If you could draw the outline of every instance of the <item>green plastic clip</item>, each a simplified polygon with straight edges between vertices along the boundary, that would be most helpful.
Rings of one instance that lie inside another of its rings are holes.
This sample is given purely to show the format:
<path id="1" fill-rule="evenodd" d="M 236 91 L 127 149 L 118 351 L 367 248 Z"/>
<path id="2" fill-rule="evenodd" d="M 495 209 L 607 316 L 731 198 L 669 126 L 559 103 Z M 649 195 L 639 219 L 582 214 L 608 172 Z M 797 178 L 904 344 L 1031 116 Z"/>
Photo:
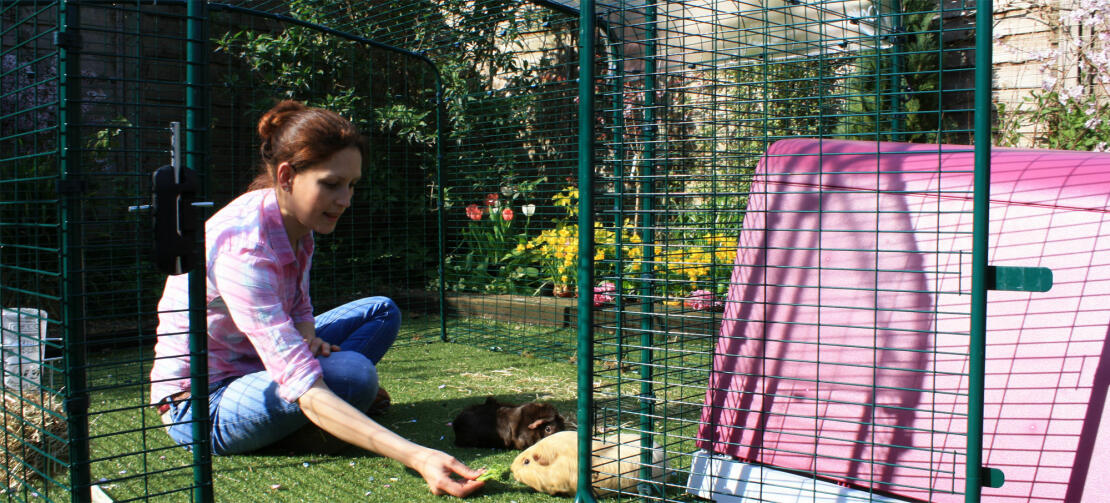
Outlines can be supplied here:
<path id="1" fill-rule="evenodd" d="M 987 290 L 1038 292 L 1047 292 L 1053 285 L 1053 275 L 1051 269 L 1039 267 L 987 266 Z"/>
<path id="2" fill-rule="evenodd" d="M 983 487 L 998 488 L 1002 487 L 1005 481 L 1004 473 L 999 469 L 987 467 L 983 467 L 981 479 Z"/>

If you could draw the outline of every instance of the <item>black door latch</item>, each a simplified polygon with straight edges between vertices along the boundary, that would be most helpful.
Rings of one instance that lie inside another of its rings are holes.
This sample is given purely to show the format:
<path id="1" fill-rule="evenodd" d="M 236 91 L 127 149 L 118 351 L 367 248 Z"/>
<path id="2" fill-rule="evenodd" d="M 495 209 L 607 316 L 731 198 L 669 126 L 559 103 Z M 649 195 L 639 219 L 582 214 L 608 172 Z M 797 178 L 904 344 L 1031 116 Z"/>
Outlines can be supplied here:
<path id="1" fill-rule="evenodd" d="M 197 215 L 193 206 L 198 186 L 197 176 L 193 170 L 186 168 L 176 168 L 170 164 L 157 169 L 153 175 L 153 189 L 152 204 L 154 227 L 154 258 L 157 268 L 166 274 L 175 275 L 187 272 L 195 266 L 197 246 L 196 239 Z"/>
<path id="2" fill-rule="evenodd" d="M 199 180 L 195 171 L 180 165 L 180 124 L 174 121 L 171 125 L 172 143 L 171 164 L 160 167 L 152 174 L 152 199 L 150 205 L 134 206 L 128 210 L 152 210 L 154 231 L 154 262 L 159 270 L 170 275 L 179 275 L 190 271 L 197 265 L 198 255 L 202 258 L 203 253 L 198 245 L 196 232 L 198 225 L 197 207 L 213 205 L 208 202 L 196 202 L 196 195 L 199 188 Z"/>

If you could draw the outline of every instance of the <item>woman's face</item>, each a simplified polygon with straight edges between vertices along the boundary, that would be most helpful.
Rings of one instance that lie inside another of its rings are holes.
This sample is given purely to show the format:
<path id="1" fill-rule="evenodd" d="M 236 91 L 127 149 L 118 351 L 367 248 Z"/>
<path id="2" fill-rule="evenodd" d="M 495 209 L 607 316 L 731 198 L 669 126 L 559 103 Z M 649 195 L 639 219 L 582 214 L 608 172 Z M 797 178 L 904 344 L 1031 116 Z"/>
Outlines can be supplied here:
<path id="1" fill-rule="evenodd" d="M 357 148 L 350 147 L 336 153 L 326 160 L 295 173 L 286 162 L 278 166 L 278 197 L 286 230 L 292 243 L 296 242 L 310 231 L 325 234 L 333 232 L 340 216 L 351 204 L 355 184 L 361 176 L 361 154 Z"/>

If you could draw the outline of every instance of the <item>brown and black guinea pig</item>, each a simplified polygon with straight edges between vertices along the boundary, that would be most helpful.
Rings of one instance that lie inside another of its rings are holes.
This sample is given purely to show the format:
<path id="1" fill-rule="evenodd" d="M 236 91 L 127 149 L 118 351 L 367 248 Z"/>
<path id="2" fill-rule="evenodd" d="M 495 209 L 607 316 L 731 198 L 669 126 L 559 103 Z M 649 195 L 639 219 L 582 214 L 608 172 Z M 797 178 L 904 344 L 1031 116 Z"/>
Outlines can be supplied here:
<path id="1" fill-rule="evenodd" d="M 505 448 L 526 449 L 543 438 L 565 429 L 565 420 L 551 404 L 532 402 L 516 405 L 500 402 L 493 397 L 488 397 L 484 403 L 470 406 L 459 413 L 452 423 L 456 445 L 462 447 Z"/>

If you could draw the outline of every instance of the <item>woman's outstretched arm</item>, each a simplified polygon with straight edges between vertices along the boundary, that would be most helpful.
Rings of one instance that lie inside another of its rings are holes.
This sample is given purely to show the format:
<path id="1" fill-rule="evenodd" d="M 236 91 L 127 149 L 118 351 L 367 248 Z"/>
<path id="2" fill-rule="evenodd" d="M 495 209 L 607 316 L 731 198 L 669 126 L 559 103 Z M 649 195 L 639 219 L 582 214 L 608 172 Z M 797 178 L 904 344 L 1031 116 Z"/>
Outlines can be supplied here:
<path id="1" fill-rule="evenodd" d="M 298 402 L 302 410 L 313 423 L 341 440 L 395 460 L 415 470 L 423 476 L 433 494 L 449 494 L 459 497 L 464 497 L 482 487 L 485 483 L 473 480 L 483 472 L 472 469 L 448 454 L 416 444 L 383 427 L 355 408 L 328 389 L 321 378 L 316 381 L 310 389 L 301 396 Z M 458 474 L 462 479 L 455 479 L 451 474 Z"/>

